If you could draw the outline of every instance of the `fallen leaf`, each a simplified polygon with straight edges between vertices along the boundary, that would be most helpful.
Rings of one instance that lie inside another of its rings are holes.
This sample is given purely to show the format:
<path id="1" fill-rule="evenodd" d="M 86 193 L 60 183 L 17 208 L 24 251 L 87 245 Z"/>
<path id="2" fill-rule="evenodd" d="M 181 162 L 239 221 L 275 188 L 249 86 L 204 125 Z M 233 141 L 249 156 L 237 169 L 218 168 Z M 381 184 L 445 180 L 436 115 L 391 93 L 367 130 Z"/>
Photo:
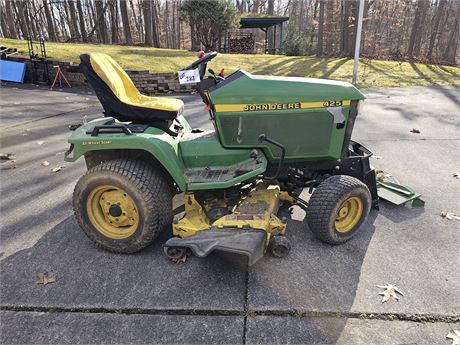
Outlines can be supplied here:
<path id="1" fill-rule="evenodd" d="M 383 159 L 383 157 L 382 156 L 374 155 L 370 157 L 373 157 L 371 158 L 378 159 Z"/>
<path id="2" fill-rule="evenodd" d="M 0 153 L 0 160 L 14 160 L 14 158 L 15 158 L 13 154 L 9 153 Z"/>
<path id="3" fill-rule="evenodd" d="M 416 129 L 415 130 L 414 128 L 410 130 L 411 133 L 420 134 L 421 133 L 420 130 Z"/>
<path id="4" fill-rule="evenodd" d="M 446 336 L 447 339 L 451 339 L 452 340 L 452 344 L 450 345 L 460 345 L 460 331 L 456 330 L 451 330 L 449 334 L 447 335 Z"/>
<path id="5" fill-rule="evenodd" d="M 173 260 L 173 262 L 178 263 L 180 262 L 185 263 L 188 257 L 188 255 L 185 255 L 180 258 L 176 260 Z"/>
<path id="6" fill-rule="evenodd" d="M 42 284 L 44 285 L 56 282 L 57 281 L 56 277 L 50 276 L 49 276 L 47 272 L 41 272 L 37 274 L 37 284 Z"/>
<path id="7" fill-rule="evenodd" d="M 399 295 L 398 297 L 397 293 L 403 296 L 404 294 L 393 284 L 389 284 L 385 285 L 377 285 L 378 288 L 383 289 L 385 290 L 378 293 L 378 294 L 383 296 L 382 301 L 382 303 L 386 302 L 392 297 L 397 300 L 399 300 Z"/>
<path id="8" fill-rule="evenodd" d="M 44 143 L 44 141 L 37 141 L 38 146 L 39 145 L 43 145 Z"/>
<path id="9" fill-rule="evenodd" d="M 447 218 L 449 220 L 456 220 L 460 221 L 460 216 L 457 215 L 451 212 L 446 212 L 442 211 L 440 215 L 442 216 L 440 217 Z"/>
<path id="10" fill-rule="evenodd" d="M 83 125 L 80 123 L 76 124 L 72 124 L 68 126 L 69 130 L 73 131 L 80 127 L 81 126 Z"/>
<path id="11" fill-rule="evenodd" d="M 51 169 L 52 172 L 55 173 L 60 171 L 65 168 L 65 165 L 61 165 L 63 166 L 59 166 Z"/>
<path id="12" fill-rule="evenodd" d="M 43 166 L 48 166 L 51 164 L 47 161 L 44 161 L 40 164 Z"/>

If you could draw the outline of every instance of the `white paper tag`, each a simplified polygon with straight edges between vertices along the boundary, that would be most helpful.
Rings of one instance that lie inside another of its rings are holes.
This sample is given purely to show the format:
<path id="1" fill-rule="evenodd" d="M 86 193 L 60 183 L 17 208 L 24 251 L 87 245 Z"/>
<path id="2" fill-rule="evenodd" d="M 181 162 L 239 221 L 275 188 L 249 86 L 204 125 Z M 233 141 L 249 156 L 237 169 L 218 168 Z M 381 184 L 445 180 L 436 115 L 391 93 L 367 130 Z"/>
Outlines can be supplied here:
<path id="1" fill-rule="evenodd" d="M 179 82 L 181 84 L 189 84 L 196 83 L 200 82 L 200 76 L 199 69 L 194 69 L 192 70 L 186 70 L 180 71 L 178 72 Z"/>

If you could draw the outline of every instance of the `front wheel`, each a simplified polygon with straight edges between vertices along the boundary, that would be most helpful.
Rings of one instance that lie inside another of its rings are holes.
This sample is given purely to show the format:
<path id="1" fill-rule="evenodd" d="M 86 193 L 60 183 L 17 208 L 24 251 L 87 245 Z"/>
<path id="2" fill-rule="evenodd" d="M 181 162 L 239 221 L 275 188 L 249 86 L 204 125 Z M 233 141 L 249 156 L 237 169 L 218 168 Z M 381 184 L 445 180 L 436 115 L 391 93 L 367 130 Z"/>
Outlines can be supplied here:
<path id="1" fill-rule="evenodd" d="M 308 226 L 315 236 L 324 242 L 331 244 L 340 244 L 347 241 L 353 237 L 358 231 L 367 218 L 371 207 L 371 196 L 368 187 L 363 183 L 354 177 L 343 175 L 337 175 L 328 178 L 319 185 L 315 190 L 310 199 L 306 214 Z"/>
<path id="2" fill-rule="evenodd" d="M 167 180 L 159 171 L 145 162 L 141 161 L 125 159 L 118 159 L 105 162 L 90 169 L 78 182 L 75 188 L 73 198 L 73 205 L 76 218 L 80 226 L 88 237 L 97 244 L 107 250 L 118 253 L 132 253 L 140 250 L 149 245 L 167 225 L 172 223 L 172 189 Z"/>

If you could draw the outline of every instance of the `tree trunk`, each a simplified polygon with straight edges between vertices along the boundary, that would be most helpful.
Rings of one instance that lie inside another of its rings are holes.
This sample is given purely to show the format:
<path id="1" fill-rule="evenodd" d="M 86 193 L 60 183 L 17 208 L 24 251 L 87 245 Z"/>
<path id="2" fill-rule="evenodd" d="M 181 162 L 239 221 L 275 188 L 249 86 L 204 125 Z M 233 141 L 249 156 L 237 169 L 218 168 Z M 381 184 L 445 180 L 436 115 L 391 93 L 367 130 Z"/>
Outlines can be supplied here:
<path id="1" fill-rule="evenodd" d="M 5 19 L 6 16 L 5 11 L 1 5 L 0 8 L 0 23 L 3 37 L 8 38 L 10 38 L 10 34 L 8 26 Z"/>
<path id="2" fill-rule="evenodd" d="M 143 0 L 142 6 L 145 28 L 145 39 L 144 44 L 147 46 L 153 46 L 152 24 L 152 15 L 151 2 L 148 0 Z"/>
<path id="3" fill-rule="evenodd" d="M 137 33 L 137 37 L 138 41 L 142 41 L 141 33 L 141 29 L 139 21 L 139 17 L 141 16 L 138 17 L 136 12 L 135 9 L 133 0 L 129 0 L 131 10 L 133 14 L 134 25 L 136 29 Z M 134 39 L 133 40 L 134 42 Z"/>
<path id="4" fill-rule="evenodd" d="M 125 39 L 125 43 L 128 45 L 132 45 L 133 43 L 131 32 L 129 16 L 128 15 L 128 11 L 127 4 L 125 0 L 120 0 L 120 10 L 122 19 L 123 29 Z"/>
<path id="5" fill-rule="evenodd" d="M 447 3 L 447 0 L 440 0 L 438 5 L 434 19 L 434 23 L 433 25 L 429 43 L 429 47 L 427 55 L 428 60 L 431 60 L 434 46 L 436 41 L 439 34 L 439 29 L 440 21 L 444 13 L 445 7 Z"/>
<path id="6" fill-rule="evenodd" d="M 361 51 L 363 55 L 366 53 L 366 33 L 368 25 L 367 25 L 369 9 L 369 2 L 368 0 L 364 0 L 363 20 L 363 24 L 361 36 L 362 44 Z"/>
<path id="7" fill-rule="evenodd" d="M 41 30 L 39 28 L 39 24 L 38 11 L 37 13 L 35 9 L 34 11 L 35 3 L 36 2 L 26 2 L 25 5 L 25 13 L 26 19 L 28 22 L 29 28 L 32 32 L 33 36 L 35 39 L 39 37 L 40 37 Z"/>
<path id="8" fill-rule="evenodd" d="M 73 30 L 75 37 L 76 40 L 79 41 L 81 40 L 81 36 L 78 27 L 78 21 L 74 3 L 74 0 L 69 0 L 68 3 L 70 15 L 71 23 L 70 22 L 69 26 L 73 27 Z"/>
<path id="9" fill-rule="evenodd" d="M 17 5 L 12 7 L 16 9 L 16 16 L 18 19 L 23 39 L 25 39 L 29 38 L 30 34 L 28 28 L 26 24 L 26 20 L 24 10 L 24 4 L 26 4 L 22 1 L 17 1 L 13 4 Z"/>
<path id="10" fill-rule="evenodd" d="M 200 41 L 196 32 L 196 29 L 192 22 L 191 24 L 190 22 L 191 41 L 191 50 L 196 52 L 200 50 L 201 49 L 200 45 Z"/>
<path id="11" fill-rule="evenodd" d="M 423 30 L 423 26 L 425 22 L 427 11 L 429 4 L 428 0 L 418 0 L 417 5 L 415 16 L 413 23 L 407 54 L 411 57 L 419 55 Z"/>
<path id="12" fill-rule="evenodd" d="M 349 50 L 350 43 L 349 26 L 349 21 L 351 5 L 352 5 L 351 1 L 343 0 L 342 1 L 342 12 L 341 45 L 341 51 L 346 54 L 348 54 Z"/>
<path id="13" fill-rule="evenodd" d="M 460 4 L 455 1 L 454 6 L 456 6 L 456 13 L 454 27 L 449 38 L 443 57 L 443 60 L 449 64 L 454 65 L 456 64 L 456 53 L 458 45 L 460 30 Z"/>
<path id="14" fill-rule="evenodd" d="M 317 47 L 317 51 L 316 53 L 319 57 L 323 55 L 323 42 L 324 22 L 324 2 L 323 0 L 319 0 L 319 23 L 318 34 Z"/>
<path id="15" fill-rule="evenodd" d="M 9 36 L 10 38 L 17 39 L 18 37 L 16 30 L 16 27 L 14 23 L 14 16 L 13 11 L 11 5 L 12 5 L 11 0 L 6 0 L 5 3 L 5 19 L 7 23 L 9 30 L 10 35 Z"/>
<path id="16" fill-rule="evenodd" d="M 70 35 L 70 40 L 74 39 L 76 38 L 76 34 L 75 30 L 77 26 L 76 20 L 75 22 L 75 26 L 70 13 L 71 12 L 69 8 L 69 1 L 64 1 L 64 4 L 63 2 L 65 16 L 63 18 L 63 24 L 68 26 L 69 27 Z M 72 14 L 75 15 L 75 12 Z"/>
<path id="17" fill-rule="evenodd" d="M 109 43 L 105 19 L 105 13 L 107 6 L 106 4 L 104 7 L 104 3 L 103 0 L 96 0 L 96 12 L 97 16 L 96 21 L 96 30 L 100 33 L 100 37 L 103 43 Z"/>
<path id="18" fill-rule="evenodd" d="M 251 11 L 253 13 L 259 13 L 260 1 L 261 0 L 254 0 L 253 3 L 253 5 Z"/>
<path id="19" fill-rule="evenodd" d="M 275 53 L 274 49 L 276 48 L 273 41 L 274 39 L 274 31 L 276 26 L 274 26 L 267 29 L 268 31 L 268 46 L 269 52 Z M 267 14 L 271 16 L 274 15 L 274 0 L 268 0 L 267 7 Z"/>
<path id="20" fill-rule="evenodd" d="M 326 13 L 326 45 L 325 49 L 327 55 L 331 54 L 333 51 L 334 31 L 333 33 L 334 23 L 334 5 L 335 1 L 334 0 L 330 0 L 327 2 Z"/>
<path id="21" fill-rule="evenodd" d="M 359 12 L 359 1 L 355 1 L 351 3 L 352 31 L 350 36 L 348 42 L 347 56 L 352 57 L 353 57 L 356 43 L 357 29 L 357 24 Z"/>
<path id="22" fill-rule="evenodd" d="M 46 18 L 48 33 L 48 38 L 53 41 L 56 41 L 56 37 L 53 20 L 51 15 L 50 10 L 48 6 L 47 0 L 43 0 L 43 6 Z"/>
<path id="23" fill-rule="evenodd" d="M 82 7 L 81 0 L 77 0 L 76 4 L 77 4 L 78 15 L 79 17 L 79 21 L 81 36 L 83 42 L 87 42 L 87 36 L 85 22 L 84 18 L 85 18 Z M 45 1 L 47 0 L 43 0 Z"/>
<path id="24" fill-rule="evenodd" d="M 118 29 L 117 0 L 109 0 L 110 17 L 111 27 L 111 42 L 114 44 L 118 44 Z"/>
<path id="25" fill-rule="evenodd" d="M 160 40 L 159 35 L 160 37 L 160 31 L 158 25 L 159 21 L 160 23 L 159 14 L 160 11 L 159 6 L 160 6 L 157 1 L 152 1 L 152 34 L 153 46 L 156 47 L 161 47 Z"/>

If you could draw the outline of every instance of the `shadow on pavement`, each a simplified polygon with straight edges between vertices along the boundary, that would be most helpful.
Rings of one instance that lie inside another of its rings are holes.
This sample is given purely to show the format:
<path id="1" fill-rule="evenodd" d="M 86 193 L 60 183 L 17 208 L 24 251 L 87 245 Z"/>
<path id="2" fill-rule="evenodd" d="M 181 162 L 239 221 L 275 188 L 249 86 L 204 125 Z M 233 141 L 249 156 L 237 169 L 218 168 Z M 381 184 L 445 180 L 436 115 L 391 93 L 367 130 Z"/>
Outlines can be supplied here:
<path id="1" fill-rule="evenodd" d="M 248 304 L 249 309 L 276 312 L 286 316 L 301 316 L 319 312 L 345 313 L 351 311 L 360 279 L 362 265 L 370 242 L 375 231 L 374 222 L 377 215 L 377 211 L 372 211 L 367 221 L 357 236 L 350 241 L 338 246 L 333 246 L 322 243 L 313 236 L 307 225 L 305 220 L 299 220 L 299 211 L 295 205 L 291 214 L 289 209 L 283 209 L 281 214 L 288 218 L 288 225 L 287 236 L 291 243 L 292 247 L 290 254 L 286 259 L 278 259 L 267 256 L 250 269 Z M 314 339 L 318 343 L 334 344 L 339 337 L 347 321 L 345 317 L 336 320 L 333 327 L 324 328 L 324 323 L 312 321 L 308 326 L 308 331 L 304 336 L 313 335 L 310 340 Z M 253 326 L 257 324 L 257 317 L 251 320 Z M 289 318 L 284 318 L 288 329 Z"/>
<path id="2" fill-rule="evenodd" d="M 2 305 L 13 306 L 31 306 L 73 308 L 98 308 L 117 309 L 130 308 L 168 310 L 202 309 L 211 310 L 243 310 L 245 285 L 245 272 L 216 255 L 203 260 L 192 257 L 185 263 L 172 263 L 163 256 L 161 245 L 171 236 L 165 233 L 151 246 L 138 253 L 130 255 L 117 255 L 98 248 L 83 234 L 73 217 L 69 217 L 47 232 L 33 247 L 18 252 L 4 259 L 0 264 L 2 273 L 1 292 Z M 46 285 L 36 284 L 36 277 L 38 272 L 46 272 L 57 277 L 57 283 Z"/>

